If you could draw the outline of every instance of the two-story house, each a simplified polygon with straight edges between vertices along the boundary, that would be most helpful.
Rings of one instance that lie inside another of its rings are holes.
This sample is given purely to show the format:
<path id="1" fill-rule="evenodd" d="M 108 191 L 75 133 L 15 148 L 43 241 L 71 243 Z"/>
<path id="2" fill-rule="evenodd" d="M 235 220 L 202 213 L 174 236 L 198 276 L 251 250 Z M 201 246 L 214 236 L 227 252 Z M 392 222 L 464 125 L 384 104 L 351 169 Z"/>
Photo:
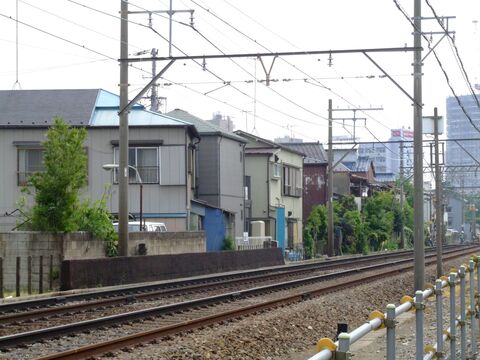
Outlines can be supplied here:
<path id="1" fill-rule="evenodd" d="M 245 175 L 244 150 L 247 140 L 227 130 L 223 129 L 209 121 L 205 121 L 181 109 L 175 109 L 165 115 L 173 118 L 182 120 L 195 125 L 201 137 L 201 141 L 197 144 L 197 165 L 195 194 L 197 199 L 204 201 L 208 205 L 213 206 L 233 214 L 234 220 L 232 232 L 228 235 L 240 238 L 245 230 L 245 200 L 244 183 Z M 224 238 L 214 229 L 204 226 L 207 238 L 207 250 L 220 250 Z"/>
<path id="2" fill-rule="evenodd" d="M 305 154 L 303 166 L 303 219 L 307 219 L 313 207 L 317 205 L 325 205 L 327 201 L 327 167 L 328 163 L 327 156 L 322 144 L 318 142 L 288 142 L 281 145 Z"/>
<path id="3" fill-rule="evenodd" d="M 246 198 L 246 215 L 249 225 L 253 221 L 262 221 L 265 225 L 265 236 L 269 236 L 278 241 L 279 246 L 283 249 L 293 249 L 302 245 L 302 233 L 303 211 L 302 205 L 303 181 L 303 154 L 287 147 L 239 130 L 234 132 L 248 141 L 245 151 Z"/>
<path id="4" fill-rule="evenodd" d="M 110 185 L 108 205 L 112 213 L 118 212 L 118 185 L 116 173 L 102 169 L 105 164 L 118 164 L 119 126 L 119 97 L 102 89 L 83 89 L 81 90 L 26 90 L 0 91 L 0 156 L 2 167 L 0 174 L 0 230 L 8 231 L 16 226 L 16 202 L 20 195 L 21 188 L 30 174 L 43 169 L 42 158 L 42 143 L 54 116 L 59 116 L 72 126 L 85 127 L 89 133 L 84 146 L 88 157 L 88 184 L 82 196 L 98 200 Z M 129 115 L 129 165 L 138 170 L 139 178 L 134 170 L 130 171 L 128 204 L 130 213 L 137 217 L 142 209 L 144 220 L 164 222 L 169 231 L 189 230 L 191 207 L 195 185 L 194 171 L 196 158 L 196 145 L 199 141 L 199 135 L 194 125 L 156 113 L 148 111 L 139 103 L 131 108 Z M 143 197 L 140 196 L 140 180 L 143 185 Z"/>

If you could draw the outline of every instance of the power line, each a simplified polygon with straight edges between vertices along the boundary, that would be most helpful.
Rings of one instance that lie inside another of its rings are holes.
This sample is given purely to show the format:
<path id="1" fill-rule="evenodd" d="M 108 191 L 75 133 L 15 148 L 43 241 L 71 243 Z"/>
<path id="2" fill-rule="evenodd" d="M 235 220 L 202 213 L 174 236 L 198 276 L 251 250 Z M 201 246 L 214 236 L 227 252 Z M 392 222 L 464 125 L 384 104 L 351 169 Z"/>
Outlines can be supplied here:
<path id="1" fill-rule="evenodd" d="M 238 27 L 233 26 L 231 23 L 223 19 L 208 8 L 199 4 L 196 0 L 189 0 L 206 12 L 251 41 L 260 46 L 271 53 L 272 51 L 262 44 L 248 35 L 238 29 Z M 285 59 L 281 57 L 279 58 L 286 63 L 291 66 L 304 75 L 308 76 L 310 80 L 317 82 L 321 87 L 329 91 L 336 96 L 344 101 L 352 107 L 358 107 L 344 97 L 330 88 L 329 88 L 307 73 Z M 270 30 L 263 25 L 258 23 L 257 21 L 234 6 L 226 1 L 229 5 L 247 17 L 267 30 L 275 35 L 275 33 Z M 382 126 L 388 129 L 386 125 L 374 118 L 367 113 L 365 113 L 367 116 Z M 287 40 L 279 36 L 283 40 L 295 47 L 297 47 L 292 44 Z"/>
<path id="2" fill-rule="evenodd" d="M 465 68 L 461 57 L 458 49 L 455 43 L 455 40 L 450 34 L 445 27 L 445 26 L 441 20 L 438 16 L 435 10 L 428 0 L 425 0 L 426 4 L 428 5 L 432 12 L 438 23 L 445 32 L 446 36 L 449 38 L 451 47 L 453 46 L 456 55 L 457 63 L 458 63 L 464 78 L 472 96 L 473 96 L 478 108 L 480 109 L 480 103 L 471 85 L 468 74 Z"/>
<path id="3" fill-rule="evenodd" d="M 432 53 L 433 53 L 438 64 L 446 80 L 447 84 L 456 100 L 459 106 L 469 121 L 476 131 L 480 133 L 480 129 L 476 126 L 464 107 L 459 97 L 454 90 L 450 82 L 449 76 L 443 66 L 443 65 L 434 49 L 432 49 Z M 399 10 L 413 27 L 415 31 L 419 31 L 408 15 L 405 11 L 396 0 L 393 1 Z M 422 37 L 428 42 L 428 40 L 425 34 L 421 33 Z"/>

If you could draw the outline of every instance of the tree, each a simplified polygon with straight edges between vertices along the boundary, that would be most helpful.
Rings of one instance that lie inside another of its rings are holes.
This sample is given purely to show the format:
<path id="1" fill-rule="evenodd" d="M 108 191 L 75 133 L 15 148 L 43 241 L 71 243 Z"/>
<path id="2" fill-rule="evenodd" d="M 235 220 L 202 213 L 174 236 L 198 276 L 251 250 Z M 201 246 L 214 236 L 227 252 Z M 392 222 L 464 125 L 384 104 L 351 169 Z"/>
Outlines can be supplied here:
<path id="1" fill-rule="evenodd" d="M 83 145 L 88 132 L 83 128 L 73 128 L 68 125 L 61 118 L 55 117 L 52 126 L 47 133 L 47 140 L 43 143 L 44 149 L 44 155 L 43 160 L 46 171 L 33 174 L 29 179 L 29 183 L 35 190 L 34 197 L 35 203 L 31 210 L 31 226 L 34 230 L 58 232 L 67 232 L 77 230 L 76 215 L 80 203 L 79 196 L 79 190 L 87 184 L 87 157 Z"/>
<path id="2" fill-rule="evenodd" d="M 65 123 L 61 118 L 56 117 L 51 128 L 47 131 L 47 139 L 43 143 L 44 150 L 43 155 L 44 172 L 35 173 L 29 178 L 28 186 L 23 189 L 25 193 L 33 195 L 34 203 L 31 209 L 23 211 L 25 215 L 24 228 L 30 230 L 56 232 L 87 231 L 96 237 L 105 241 L 105 248 L 107 256 L 113 256 L 117 254 L 118 235 L 114 230 L 104 195 L 100 200 L 92 202 L 90 200 L 80 201 L 80 191 L 87 183 L 87 156 L 83 145 L 87 135 L 85 128 L 74 128 Z M 25 206 L 25 201 L 18 201 Z"/>
<path id="3" fill-rule="evenodd" d="M 327 210 L 325 206 L 321 205 L 315 205 L 312 210 L 304 225 L 304 246 L 305 254 L 309 257 L 316 255 L 318 253 L 323 253 L 323 252 L 327 237 Z"/>

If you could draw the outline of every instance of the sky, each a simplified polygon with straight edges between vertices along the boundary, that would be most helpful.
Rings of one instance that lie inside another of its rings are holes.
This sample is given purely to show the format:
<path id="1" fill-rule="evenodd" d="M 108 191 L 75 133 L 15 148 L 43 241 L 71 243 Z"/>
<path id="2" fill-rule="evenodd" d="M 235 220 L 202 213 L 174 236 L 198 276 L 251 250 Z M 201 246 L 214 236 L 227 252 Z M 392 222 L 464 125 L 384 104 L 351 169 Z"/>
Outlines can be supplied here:
<path id="1" fill-rule="evenodd" d="M 161 109 L 166 112 L 178 107 L 204 119 L 209 119 L 217 112 L 234 120 L 236 128 L 270 139 L 288 135 L 308 141 L 326 142 L 327 138 L 328 99 L 332 99 L 333 109 L 384 108 L 376 111 L 356 111 L 355 135 L 363 141 L 387 140 L 392 128 L 413 127 L 413 109 L 410 100 L 361 53 L 290 56 L 275 59 L 270 75 L 271 85 L 265 86 L 266 76 L 261 62 L 254 57 L 231 59 L 188 60 L 176 61 L 158 82 L 158 95 L 166 98 Z M 393 0 L 338 0 L 334 1 L 312 0 L 287 1 L 283 0 L 172 0 L 173 10 L 194 10 L 192 28 L 188 11 L 173 14 L 172 35 L 172 55 L 251 54 L 257 53 L 392 48 L 413 46 L 412 27 Z M 0 89 L 52 89 L 101 88 L 118 94 L 120 39 L 119 1 L 67 0 L 1 0 L 0 5 L 0 44 L 2 51 L 0 74 Z M 480 17 L 480 2 L 476 0 L 449 1 L 429 0 L 438 16 L 456 16 L 448 22 L 449 30 L 455 31 L 455 43 L 471 83 L 480 83 L 480 34 L 477 21 Z M 149 57 L 135 53 L 158 48 L 158 56 L 168 56 L 169 21 L 165 13 L 152 14 L 152 27 L 147 14 L 131 13 L 129 17 L 129 54 L 133 57 Z M 446 98 L 452 94 L 435 57 L 431 54 L 424 61 L 423 91 L 424 115 L 432 115 L 434 107 L 444 116 Z M 412 62 L 413 52 L 374 52 L 371 57 L 405 90 L 413 96 Z M 467 84 L 462 74 L 450 39 L 444 38 L 435 49 L 456 94 L 468 94 Z M 129 70 L 129 92 L 131 99 L 147 84 L 151 75 L 151 62 L 137 62 Z M 128 3 L 130 11 L 166 11 L 169 7 L 169 0 L 135 0 Z M 352 137 L 352 120 L 337 120 L 334 125 L 334 136 Z M 436 20 L 423 20 L 423 32 L 437 32 L 441 30 Z M 413 0 L 398 0 L 399 5 L 409 17 L 413 17 Z M 333 112 L 335 118 L 352 118 L 354 110 Z M 426 17 L 433 16 L 427 3 L 422 1 L 422 14 Z M 18 2 L 18 58 L 16 50 L 16 6 Z M 263 57 L 263 65 L 269 70 L 273 57 Z M 441 39 L 441 35 L 432 34 L 432 45 Z M 167 62 L 157 61 L 157 71 Z M 430 45 L 424 40 L 425 56 Z"/>

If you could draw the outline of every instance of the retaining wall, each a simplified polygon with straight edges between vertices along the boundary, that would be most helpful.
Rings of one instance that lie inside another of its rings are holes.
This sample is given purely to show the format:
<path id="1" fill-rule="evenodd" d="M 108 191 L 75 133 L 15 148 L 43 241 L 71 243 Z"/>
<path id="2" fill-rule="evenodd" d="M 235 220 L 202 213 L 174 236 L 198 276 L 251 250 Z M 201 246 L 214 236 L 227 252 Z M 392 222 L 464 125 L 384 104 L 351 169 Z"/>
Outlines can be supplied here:
<path id="1" fill-rule="evenodd" d="M 15 290 L 16 276 L 16 258 L 20 256 L 20 282 L 22 290 L 27 288 L 28 266 L 28 257 L 32 256 L 32 290 L 39 290 L 40 256 L 43 256 L 43 289 L 47 289 L 49 285 L 50 265 L 55 275 L 59 273 L 62 260 L 105 258 L 104 241 L 92 237 L 89 233 L 81 232 L 62 234 L 40 232 L 14 231 L 0 233 L 0 256 L 3 260 L 3 282 L 5 290 L 11 291 Z M 147 253 L 152 255 L 165 254 L 205 252 L 206 244 L 204 232 L 155 233 L 151 232 L 142 232 L 140 233 L 130 233 L 129 250 L 130 255 L 138 254 L 139 244 L 144 244 Z"/>
<path id="2" fill-rule="evenodd" d="M 101 286 L 108 286 L 142 282 L 154 281 L 209 274 L 213 273 L 257 268 L 267 266 L 284 265 L 284 260 L 280 248 L 270 248 L 254 250 L 196 253 L 169 255 L 140 256 L 79 260 L 66 260 L 62 262 L 61 279 L 61 290 L 67 290 L 77 288 L 89 288 Z"/>

